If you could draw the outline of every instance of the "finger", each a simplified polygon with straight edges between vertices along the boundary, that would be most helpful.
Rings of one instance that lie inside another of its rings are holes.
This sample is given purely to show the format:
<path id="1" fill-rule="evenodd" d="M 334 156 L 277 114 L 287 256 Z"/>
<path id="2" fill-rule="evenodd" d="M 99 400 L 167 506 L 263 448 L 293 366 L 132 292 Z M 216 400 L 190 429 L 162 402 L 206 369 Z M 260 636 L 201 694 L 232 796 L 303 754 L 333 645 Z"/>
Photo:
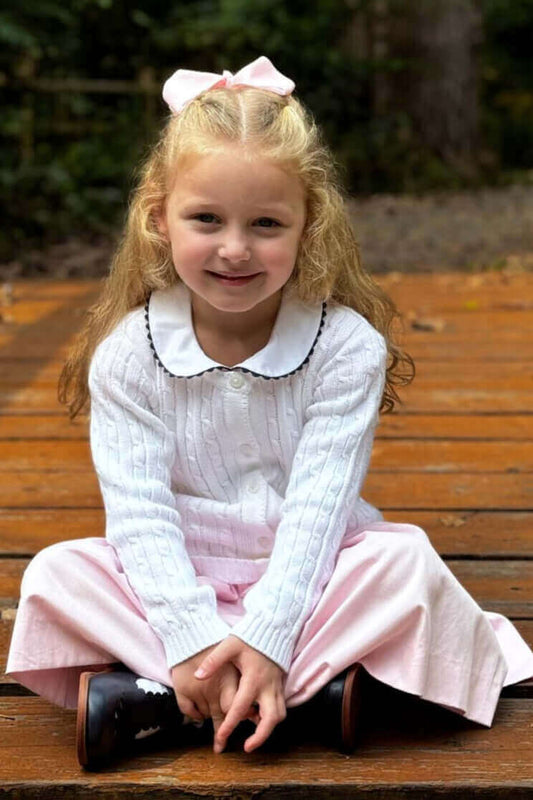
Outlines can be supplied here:
<path id="1" fill-rule="evenodd" d="M 213 711 L 211 715 L 214 731 L 214 738 L 216 739 L 217 734 L 220 727 L 224 720 L 224 716 L 220 710 L 216 711 Z M 215 741 L 214 746 L 215 748 Z"/>
<path id="2" fill-rule="evenodd" d="M 233 703 L 238 690 L 239 682 L 236 674 L 234 673 L 225 679 L 220 691 L 220 709 L 224 717 L 231 707 Z"/>
<path id="3" fill-rule="evenodd" d="M 265 743 L 278 723 L 282 721 L 286 715 L 285 711 L 281 711 L 274 705 L 269 712 L 262 714 L 259 722 L 254 733 L 245 741 L 244 746 L 245 752 L 251 752 Z"/>
<path id="4" fill-rule="evenodd" d="M 227 639 L 222 642 L 204 658 L 194 673 L 194 677 L 201 680 L 211 677 L 221 666 L 231 660 L 231 656 L 234 646 Z"/>
<path id="5" fill-rule="evenodd" d="M 215 752 L 222 752 L 226 745 L 227 740 L 238 724 L 248 716 L 254 698 L 254 694 L 253 690 L 240 687 L 231 706 L 228 711 L 222 724 L 219 728 L 215 740 Z"/>
<path id="6" fill-rule="evenodd" d="M 189 698 L 183 695 L 176 694 L 176 699 L 179 709 L 184 716 L 187 716 L 195 720 L 202 721 L 205 717 L 205 716 L 193 701 Z"/>

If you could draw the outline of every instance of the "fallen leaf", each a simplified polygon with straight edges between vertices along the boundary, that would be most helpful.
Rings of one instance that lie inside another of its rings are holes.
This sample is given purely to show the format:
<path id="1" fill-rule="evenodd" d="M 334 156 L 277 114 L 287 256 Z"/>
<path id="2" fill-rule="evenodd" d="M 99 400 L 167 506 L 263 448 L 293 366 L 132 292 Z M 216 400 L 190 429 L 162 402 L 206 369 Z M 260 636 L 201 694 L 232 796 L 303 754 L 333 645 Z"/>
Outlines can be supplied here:
<path id="1" fill-rule="evenodd" d="M 459 527 L 465 524 L 467 520 L 466 517 L 462 517 L 455 515 L 450 514 L 439 518 L 440 522 L 447 527 Z"/>
<path id="2" fill-rule="evenodd" d="M 435 332 L 442 332 L 446 327 L 446 323 L 444 319 L 440 318 L 417 317 L 410 320 L 411 328 L 415 330 Z"/>

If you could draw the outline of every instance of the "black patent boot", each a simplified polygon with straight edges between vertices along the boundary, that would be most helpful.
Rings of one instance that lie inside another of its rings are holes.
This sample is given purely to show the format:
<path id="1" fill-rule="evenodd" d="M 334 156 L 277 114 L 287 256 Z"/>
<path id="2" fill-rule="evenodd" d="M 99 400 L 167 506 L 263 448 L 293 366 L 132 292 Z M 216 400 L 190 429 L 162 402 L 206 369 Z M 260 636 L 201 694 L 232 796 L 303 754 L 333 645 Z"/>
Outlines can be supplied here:
<path id="1" fill-rule="evenodd" d="M 81 674 L 79 687 L 77 729 L 77 749 L 79 762 L 86 770 L 97 770 L 103 768 L 122 755 L 133 751 L 137 742 L 154 734 L 169 740 L 179 738 L 185 729 L 198 735 L 198 728 L 204 727 L 203 723 L 198 724 L 182 714 L 177 704 L 174 692 L 171 688 L 141 677 L 123 667 L 100 672 L 85 672 Z"/>
<path id="2" fill-rule="evenodd" d="M 344 753 L 352 753 L 356 746 L 361 724 L 361 709 L 363 692 L 362 685 L 366 673 L 360 664 L 354 664 L 332 679 L 308 701 L 298 706 L 287 709 L 287 719 L 277 727 L 281 727 L 279 741 L 298 741 L 302 736 L 319 741 L 329 748 L 333 748 Z"/>

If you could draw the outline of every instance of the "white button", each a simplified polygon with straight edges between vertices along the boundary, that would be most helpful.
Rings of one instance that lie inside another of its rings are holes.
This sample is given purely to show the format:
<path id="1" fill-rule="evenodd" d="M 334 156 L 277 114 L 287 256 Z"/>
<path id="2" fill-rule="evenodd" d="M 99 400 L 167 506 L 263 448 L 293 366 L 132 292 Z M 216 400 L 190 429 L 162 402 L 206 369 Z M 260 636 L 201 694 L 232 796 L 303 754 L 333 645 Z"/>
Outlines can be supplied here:
<path id="1" fill-rule="evenodd" d="M 233 373 L 229 380 L 230 385 L 234 388 L 238 389 L 243 387 L 245 383 L 244 377 L 239 373 Z"/>
<path id="2" fill-rule="evenodd" d="M 249 444 L 245 443 L 240 445 L 239 449 L 242 454 L 246 456 L 252 456 L 254 451 L 253 447 Z"/>
<path id="3" fill-rule="evenodd" d="M 248 491 L 252 493 L 256 493 L 260 490 L 260 485 L 258 481 L 257 480 L 253 480 L 249 482 L 248 487 Z"/>

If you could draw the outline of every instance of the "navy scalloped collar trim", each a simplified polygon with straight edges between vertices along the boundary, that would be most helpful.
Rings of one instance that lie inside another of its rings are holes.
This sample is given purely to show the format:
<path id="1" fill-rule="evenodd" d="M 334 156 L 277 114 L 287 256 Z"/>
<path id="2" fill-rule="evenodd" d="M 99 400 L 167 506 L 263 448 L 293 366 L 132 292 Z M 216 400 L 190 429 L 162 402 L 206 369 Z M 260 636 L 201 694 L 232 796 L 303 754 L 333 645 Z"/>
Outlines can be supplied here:
<path id="1" fill-rule="evenodd" d="M 149 345 L 152 351 L 154 359 L 158 367 L 169 377 L 191 379 L 212 372 L 239 372 L 244 373 L 267 380 L 277 380 L 291 376 L 302 370 L 304 366 L 308 363 L 315 349 L 322 332 L 324 326 L 327 313 L 327 303 L 323 302 L 321 308 L 321 315 L 319 324 L 312 344 L 306 355 L 300 363 L 294 368 L 289 371 L 279 375 L 267 375 L 242 366 L 229 367 L 225 365 L 218 365 L 204 369 L 196 373 L 180 375 L 169 370 L 161 359 L 154 343 L 150 322 L 150 316 L 149 311 L 151 298 L 153 293 L 151 293 L 146 301 L 144 309 L 145 324 Z"/>

